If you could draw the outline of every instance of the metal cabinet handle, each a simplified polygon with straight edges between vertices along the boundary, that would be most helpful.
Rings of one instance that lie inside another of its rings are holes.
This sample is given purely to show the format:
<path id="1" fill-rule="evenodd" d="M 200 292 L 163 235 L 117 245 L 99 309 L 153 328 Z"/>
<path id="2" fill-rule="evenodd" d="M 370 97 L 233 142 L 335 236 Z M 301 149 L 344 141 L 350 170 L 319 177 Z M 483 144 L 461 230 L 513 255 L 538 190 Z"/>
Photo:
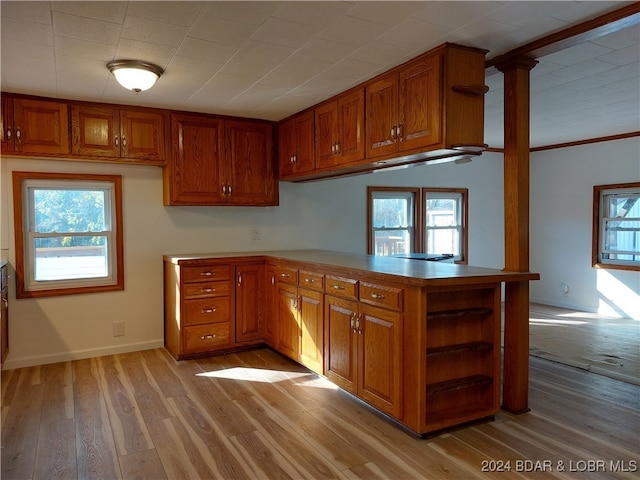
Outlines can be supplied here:
<path id="1" fill-rule="evenodd" d="M 310 278 L 306 278 L 305 277 L 304 282 L 308 284 L 312 284 L 315 283 L 315 279 Z"/>
<path id="2" fill-rule="evenodd" d="M 383 299 L 386 297 L 382 294 L 371 293 L 371 297 L 375 299 Z"/>
<path id="3" fill-rule="evenodd" d="M 241 286 L 242 282 L 242 278 L 241 274 L 238 274 L 238 286 Z"/>
<path id="4" fill-rule="evenodd" d="M 283 278 L 289 278 L 290 276 L 291 275 L 286 273 L 282 273 L 279 275 Z"/>
<path id="5" fill-rule="evenodd" d="M 116 135 L 114 138 L 114 144 L 117 149 L 119 146 L 119 137 Z"/>
<path id="6" fill-rule="evenodd" d="M 16 139 L 18 143 L 21 143 L 21 129 L 18 125 L 16 128 Z"/>
<path id="7" fill-rule="evenodd" d="M 216 335 L 210 334 L 206 335 L 204 335 L 200 338 L 203 340 L 211 339 L 216 338 Z"/>
<path id="8" fill-rule="evenodd" d="M 215 289 L 211 288 L 203 288 L 202 287 L 201 292 L 206 293 L 210 293 L 215 292 Z"/>
<path id="9" fill-rule="evenodd" d="M 11 128 L 7 128 L 6 133 L 7 142 L 12 140 L 12 132 Z"/>
<path id="10" fill-rule="evenodd" d="M 341 285 L 335 284 L 332 288 L 336 290 L 345 290 L 345 287 Z"/>
<path id="11" fill-rule="evenodd" d="M 215 312 L 216 309 L 214 308 L 203 308 L 201 311 L 201 313 L 206 314 Z"/>
<path id="12" fill-rule="evenodd" d="M 200 275 L 203 276 L 212 276 L 215 274 L 212 272 L 208 271 L 206 272 L 201 272 Z"/>
<path id="13" fill-rule="evenodd" d="M 402 141 L 403 139 L 403 135 L 404 123 L 400 123 L 396 128 L 396 136 Z"/>
<path id="14" fill-rule="evenodd" d="M 126 137 L 123 136 L 122 139 L 122 144 L 123 148 L 126 148 L 127 146 L 127 142 Z"/>

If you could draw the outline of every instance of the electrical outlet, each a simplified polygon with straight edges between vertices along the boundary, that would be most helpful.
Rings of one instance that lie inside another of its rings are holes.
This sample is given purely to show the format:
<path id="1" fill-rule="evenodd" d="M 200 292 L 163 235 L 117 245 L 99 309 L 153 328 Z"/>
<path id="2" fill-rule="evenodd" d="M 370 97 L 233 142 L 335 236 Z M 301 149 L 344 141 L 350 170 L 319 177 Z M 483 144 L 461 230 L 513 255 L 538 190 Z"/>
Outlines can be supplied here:
<path id="1" fill-rule="evenodd" d="M 563 295 L 566 297 L 569 296 L 570 292 L 570 287 L 566 283 L 562 283 L 561 286 Z"/>
<path id="2" fill-rule="evenodd" d="M 123 336 L 125 335 L 125 325 L 124 321 L 117 321 L 113 322 L 113 335 L 114 337 Z"/>
<path id="3" fill-rule="evenodd" d="M 251 230 L 251 236 L 252 240 L 256 241 L 262 239 L 262 236 L 261 231 L 259 227 L 252 227 Z"/>

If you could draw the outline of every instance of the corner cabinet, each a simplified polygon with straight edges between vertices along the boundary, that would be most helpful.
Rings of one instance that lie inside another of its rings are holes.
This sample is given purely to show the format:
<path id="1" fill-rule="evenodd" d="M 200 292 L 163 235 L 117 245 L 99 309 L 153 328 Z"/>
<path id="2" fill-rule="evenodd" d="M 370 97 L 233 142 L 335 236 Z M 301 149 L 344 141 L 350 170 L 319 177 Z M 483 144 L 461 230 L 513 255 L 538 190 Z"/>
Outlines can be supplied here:
<path id="1" fill-rule="evenodd" d="M 2 101 L 2 128 L 1 147 L 3 152 L 18 155 L 64 155 L 70 153 L 69 132 L 69 105 L 65 102 L 48 101 L 23 98 L 14 98 L 9 95 L 3 94 Z"/>
<path id="2" fill-rule="evenodd" d="M 258 121 L 232 121 L 210 116 L 182 114 L 171 114 L 172 154 L 163 172 L 164 205 L 250 205 L 259 206 L 278 205 L 278 191 L 273 160 L 273 128 L 270 123 Z"/>
<path id="3" fill-rule="evenodd" d="M 165 115 L 164 111 L 149 109 L 119 108 L 106 105 L 96 105 L 72 104 L 72 153 L 77 156 L 85 157 L 95 157 L 116 160 L 129 160 L 139 164 L 163 165 L 166 159 Z"/>

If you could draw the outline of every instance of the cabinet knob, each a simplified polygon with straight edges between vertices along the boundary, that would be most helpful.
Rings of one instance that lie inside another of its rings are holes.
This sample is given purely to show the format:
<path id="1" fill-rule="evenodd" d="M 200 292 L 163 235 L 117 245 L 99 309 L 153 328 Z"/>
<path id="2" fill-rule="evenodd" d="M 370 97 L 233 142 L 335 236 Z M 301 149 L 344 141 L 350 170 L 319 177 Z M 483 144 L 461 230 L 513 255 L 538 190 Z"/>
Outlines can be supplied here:
<path id="1" fill-rule="evenodd" d="M 308 284 L 312 284 L 315 283 L 315 279 L 310 278 L 306 278 L 305 277 L 304 282 Z"/>
<path id="2" fill-rule="evenodd" d="M 116 135 L 114 138 L 114 144 L 116 148 L 119 148 L 119 137 Z"/>
<path id="3" fill-rule="evenodd" d="M 345 290 L 345 287 L 341 285 L 335 284 L 332 288 L 336 290 Z"/>
<path id="4" fill-rule="evenodd" d="M 289 278 L 290 276 L 290 274 L 286 273 L 281 273 L 281 277 L 284 278 Z"/>
<path id="5" fill-rule="evenodd" d="M 11 128 L 7 128 L 6 133 L 7 142 L 12 140 L 12 132 Z"/>
<path id="6" fill-rule="evenodd" d="M 18 143 L 21 143 L 21 130 L 20 126 L 17 126 L 16 129 L 16 139 Z"/>
<path id="7" fill-rule="evenodd" d="M 202 287 L 201 292 L 206 293 L 210 293 L 215 292 L 215 289 L 211 288 L 203 288 Z"/>
<path id="8" fill-rule="evenodd" d="M 203 340 L 211 339 L 216 338 L 216 335 L 210 334 L 206 335 L 204 335 L 200 338 Z"/>
<path id="9" fill-rule="evenodd" d="M 377 294 L 374 292 L 370 294 L 373 299 L 383 299 L 386 297 L 382 294 Z"/>
<path id="10" fill-rule="evenodd" d="M 215 309 L 209 308 L 203 308 L 201 311 L 201 313 L 206 314 L 215 312 Z"/>
<path id="11" fill-rule="evenodd" d="M 208 271 L 206 272 L 201 272 L 200 275 L 203 276 L 212 276 L 215 274 L 212 272 Z"/>

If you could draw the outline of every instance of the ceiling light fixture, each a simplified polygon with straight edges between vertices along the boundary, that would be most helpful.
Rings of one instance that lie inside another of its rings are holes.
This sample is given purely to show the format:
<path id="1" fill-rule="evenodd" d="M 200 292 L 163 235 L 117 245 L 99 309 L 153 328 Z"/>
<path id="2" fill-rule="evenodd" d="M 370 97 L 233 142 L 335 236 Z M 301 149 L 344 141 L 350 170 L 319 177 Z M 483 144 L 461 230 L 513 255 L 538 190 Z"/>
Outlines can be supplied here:
<path id="1" fill-rule="evenodd" d="M 150 63 L 136 60 L 118 60 L 107 63 L 107 68 L 112 72 L 116 79 L 123 87 L 136 93 L 147 90 L 153 86 L 164 71 L 161 67 Z"/>

